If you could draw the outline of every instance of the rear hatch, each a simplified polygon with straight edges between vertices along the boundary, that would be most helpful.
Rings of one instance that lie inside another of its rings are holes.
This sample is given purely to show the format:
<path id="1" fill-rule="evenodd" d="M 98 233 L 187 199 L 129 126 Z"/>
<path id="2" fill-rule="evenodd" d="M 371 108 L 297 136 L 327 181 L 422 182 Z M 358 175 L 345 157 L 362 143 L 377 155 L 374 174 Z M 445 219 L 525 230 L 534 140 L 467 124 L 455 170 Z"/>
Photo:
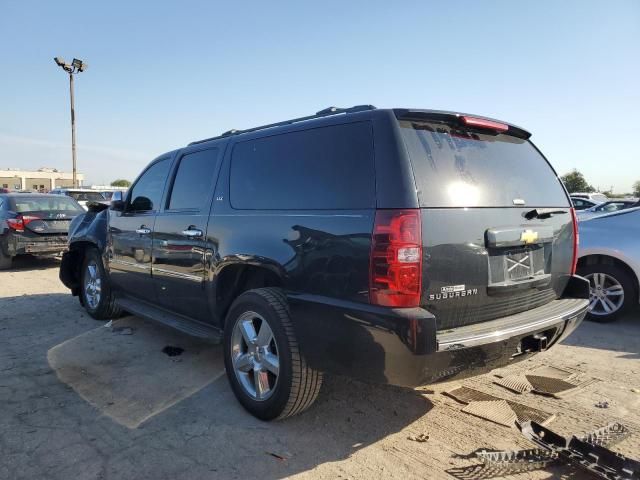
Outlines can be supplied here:
<path id="1" fill-rule="evenodd" d="M 423 262 L 421 305 L 435 315 L 440 330 L 481 322 L 513 314 L 544 305 L 562 294 L 573 266 L 574 235 L 572 214 L 568 197 L 556 174 L 546 160 L 528 140 L 528 132 L 497 123 L 465 122 L 461 116 L 452 115 L 399 117 L 400 130 L 412 163 L 421 211 Z"/>
<path id="2" fill-rule="evenodd" d="M 85 211 L 73 199 L 60 195 L 22 195 L 11 198 L 10 209 L 17 215 L 13 222 L 16 227 L 14 230 L 39 236 L 58 236 L 67 234 L 71 220 L 76 216 Z"/>

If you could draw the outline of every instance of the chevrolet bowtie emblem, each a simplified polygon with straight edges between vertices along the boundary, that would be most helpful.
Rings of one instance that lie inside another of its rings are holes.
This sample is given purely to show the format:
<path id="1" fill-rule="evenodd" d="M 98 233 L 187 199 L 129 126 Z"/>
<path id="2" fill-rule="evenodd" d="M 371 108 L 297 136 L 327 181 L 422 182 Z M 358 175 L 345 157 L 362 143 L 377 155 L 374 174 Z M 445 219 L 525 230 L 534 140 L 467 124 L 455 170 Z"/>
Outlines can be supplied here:
<path id="1" fill-rule="evenodd" d="M 521 235 L 520 240 L 526 244 L 530 244 L 535 242 L 538 238 L 538 232 L 537 232 L 530 230 L 526 230 L 521 233 Z"/>

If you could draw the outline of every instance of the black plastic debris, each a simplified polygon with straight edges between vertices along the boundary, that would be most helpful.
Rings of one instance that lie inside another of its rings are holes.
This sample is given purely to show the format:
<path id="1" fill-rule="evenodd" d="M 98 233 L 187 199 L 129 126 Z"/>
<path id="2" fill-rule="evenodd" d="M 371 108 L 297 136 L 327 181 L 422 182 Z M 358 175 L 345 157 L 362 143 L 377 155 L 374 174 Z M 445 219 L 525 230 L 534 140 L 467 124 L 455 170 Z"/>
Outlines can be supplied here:
<path id="1" fill-rule="evenodd" d="M 170 346 L 165 346 L 162 350 L 162 352 L 166 354 L 168 356 L 172 357 L 181 355 L 184 351 L 184 349 L 180 347 Z"/>
<path id="2" fill-rule="evenodd" d="M 511 451 L 494 451 L 480 450 L 472 454 L 483 463 L 462 467 L 458 467 L 447 470 L 450 475 L 461 480 L 476 480 L 494 478 L 544 468 L 552 463 L 563 462 L 595 477 L 609 480 L 640 479 L 640 462 L 626 457 L 609 449 L 629 435 L 629 430 L 621 423 L 614 423 L 585 434 L 572 436 L 568 439 L 534 422 L 525 422 L 519 426 L 524 436 L 538 446 L 534 449 Z"/>

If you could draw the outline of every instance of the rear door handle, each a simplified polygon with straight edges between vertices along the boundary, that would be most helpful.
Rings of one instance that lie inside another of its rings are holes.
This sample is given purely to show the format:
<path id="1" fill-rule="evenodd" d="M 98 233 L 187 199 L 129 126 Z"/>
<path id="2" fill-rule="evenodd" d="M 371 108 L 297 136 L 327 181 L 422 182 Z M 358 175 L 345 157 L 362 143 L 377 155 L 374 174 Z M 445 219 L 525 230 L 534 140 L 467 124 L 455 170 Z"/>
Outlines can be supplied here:
<path id="1" fill-rule="evenodd" d="M 143 224 L 141 227 L 135 230 L 137 234 L 146 235 L 151 233 L 151 230 L 145 226 Z"/>
<path id="2" fill-rule="evenodd" d="M 182 235 L 193 238 L 196 237 L 200 237 L 204 236 L 202 230 L 194 228 L 195 227 L 191 226 L 187 229 L 182 231 Z"/>

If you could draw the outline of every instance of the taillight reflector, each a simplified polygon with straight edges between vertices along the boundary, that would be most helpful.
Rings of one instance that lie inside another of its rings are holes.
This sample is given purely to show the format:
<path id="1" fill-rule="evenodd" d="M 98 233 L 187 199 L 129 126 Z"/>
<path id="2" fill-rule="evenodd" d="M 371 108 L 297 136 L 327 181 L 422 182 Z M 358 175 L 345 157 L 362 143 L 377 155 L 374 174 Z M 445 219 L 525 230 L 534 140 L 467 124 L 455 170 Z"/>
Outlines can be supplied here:
<path id="1" fill-rule="evenodd" d="M 508 125 L 501 123 L 493 121 L 475 117 L 466 116 L 462 116 L 461 119 L 464 124 L 471 127 L 487 129 L 492 130 L 499 132 L 504 132 L 508 130 Z"/>
<path id="2" fill-rule="evenodd" d="M 9 228 L 18 232 L 23 232 L 26 225 L 35 220 L 40 220 L 40 217 L 18 215 L 17 217 L 12 219 L 8 219 L 7 222 Z"/>
<path id="3" fill-rule="evenodd" d="M 370 302 L 377 305 L 403 307 L 414 307 L 419 305 L 421 292 L 422 268 L 422 246 L 420 212 L 417 208 L 409 210 L 376 210 L 375 222 L 373 232 L 370 262 Z"/>
<path id="4" fill-rule="evenodd" d="M 571 207 L 571 213 L 573 229 L 573 250 L 572 263 L 571 274 L 574 275 L 576 274 L 578 257 L 579 239 L 579 231 L 577 217 L 575 209 Z"/>

